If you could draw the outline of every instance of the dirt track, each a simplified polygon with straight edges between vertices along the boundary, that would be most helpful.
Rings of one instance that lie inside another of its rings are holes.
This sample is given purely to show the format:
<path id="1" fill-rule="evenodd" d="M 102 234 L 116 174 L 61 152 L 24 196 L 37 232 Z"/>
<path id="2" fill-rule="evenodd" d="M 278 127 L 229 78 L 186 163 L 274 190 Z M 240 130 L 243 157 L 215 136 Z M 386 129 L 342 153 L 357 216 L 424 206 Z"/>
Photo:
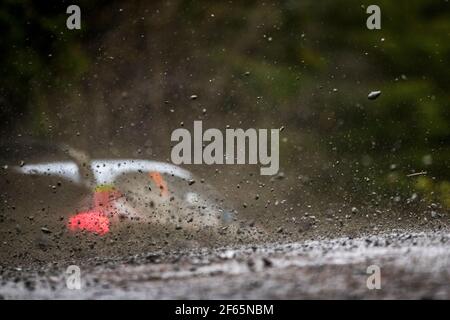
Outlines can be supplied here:
<path id="1" fill-rule="evenodd" d="M 450 299 L 450 222 L 448 212 L 436 205 L 428 206 L 422 202 L 388 203 L 383 206 L 361 205 L 357 209 L 351 204 L 319 200 L 324 197 L 308 198 L 294 202 L 284 195 L 284 189 L 275 187 L 289 178 L 270 180 L 267 189 L 278 191 L 273 196 L 262 196 L 263 189 L 258 187 L 261 200 L 255 199 L 246 206 L 233 206 L 239 208 L 238 219 L 228 226 L 217 229 L 203 228 L 201 216 L 196 217 L 193 230 L 177 224 L 166 226 L 122 221 L 112 227 L 110 233 L 103 236 L 91 234 L 67 232 L 66 222 L 71 213 L 77 212 L 83 199 L 89 196 L 89 191 L 70 185 L 48 189 L 58 183 L 50 177 L 9 179 L 2 185 L 8 187 L 0 220 L 0 297 L 8 299 L 225 299 L 254 299 L 353 298 Z M 69 290 L 66 285 L 66 268 L 72 264 L 81 267 L 82 290 Z M 367 267 L 377 265 L 381 270 L 381 290 L 367 289 Z M 242 183 L 242 190 L 231 194 L 247 198 L 254 195 L 256 186 Z M 281 199 L 270 205 L 261 199 Z M 246 199 L 232 199 L 238 204 Z"/>
<path id="2" fill-rule="evenodd" d="M 136 299 L 250 299 L 355 298 L 450 299 L 450 232 L 428 232 L 414 233 L 399 231 L 393 233 L 355 238 L 325 239 L 291 243 L 271 243 L 255 246 L 246 245 L 213 249 L 192 249 L 167 253 L 157 252 L 136 255 L 122 259 L 91 259 L 81 270 L 82 290 L 70 290 L 66 288 L 64 268 L 55 264 L 37 269 L 32 268 L 23 270 L 6 268 L 2 269 L 2 284 L 0 291 L 2 298 L 13 298 Z M 366 285 L 369 265 L 378 265 L 381 269 L 381 290 L 369 290 Z"/>

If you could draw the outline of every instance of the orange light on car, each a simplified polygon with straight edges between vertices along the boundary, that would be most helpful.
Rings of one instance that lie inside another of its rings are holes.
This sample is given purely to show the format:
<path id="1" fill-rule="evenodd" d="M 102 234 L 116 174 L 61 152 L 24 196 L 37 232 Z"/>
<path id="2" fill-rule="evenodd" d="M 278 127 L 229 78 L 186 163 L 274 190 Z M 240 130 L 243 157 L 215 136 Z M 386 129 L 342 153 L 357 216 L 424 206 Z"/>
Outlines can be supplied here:
<path id="1" fill-rule="evenodd" d="M 166 197 L 169 195 L 169 191 L 167 185 L 167 184 L 162 175 L 158 172 L 151 172 L 150 171 L 149 176 L 154 182 L 160 190 L 161 191 L 160 194 L 161 196 Z"/>

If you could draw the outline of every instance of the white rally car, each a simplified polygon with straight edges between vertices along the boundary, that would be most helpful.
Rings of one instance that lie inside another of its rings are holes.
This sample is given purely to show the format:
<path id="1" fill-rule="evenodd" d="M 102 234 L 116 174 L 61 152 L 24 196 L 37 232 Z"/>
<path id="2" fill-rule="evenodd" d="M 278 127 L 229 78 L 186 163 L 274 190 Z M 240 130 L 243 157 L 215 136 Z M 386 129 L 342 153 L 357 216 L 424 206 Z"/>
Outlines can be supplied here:
<path id="1" fill-rule="evenodd" d="M 172 224 L 188 229 L 192 227 L 221 227 L 232 222 L 234 214 L 232 210 L 224 209 L 223 200 L 219 198 L 217 193 L 202 181 L 197 181 L 189 171 L 168 163 L 139 159 L 89 159 L 86 154 L 64 145 L 65 154 L 69 155 L 69 160 L 25 163 L 4 168 L 17 174 L 38 177 L 52 177 L 63 180 L 67 183 L 90 190 L 90 195 L 75 205 L 76 210 L 65 218 L 68 232 L 90 232 L 100 235 L 110 232 L 112 225 L 117 224 L 124 220 L 133 222 L 165 225 Z"/>

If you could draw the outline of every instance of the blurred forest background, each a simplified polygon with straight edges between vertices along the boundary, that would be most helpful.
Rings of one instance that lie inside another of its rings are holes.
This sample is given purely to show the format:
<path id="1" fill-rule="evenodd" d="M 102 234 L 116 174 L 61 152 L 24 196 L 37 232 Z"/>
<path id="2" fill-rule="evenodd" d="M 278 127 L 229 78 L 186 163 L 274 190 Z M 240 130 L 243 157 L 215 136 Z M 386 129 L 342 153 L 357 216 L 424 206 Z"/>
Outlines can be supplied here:
<path id="1" fill-rule="evenodd" d="M 2 0 L 0 4 L 0 115 L 2 140 L 15 140 L 28 137 L 54 142 L 63 141 L 88 150 L 96 156 L 130 156 L 168 160 L 170 153 L 170 132 L 181 125 L 191 128 L 193 120 L 203 119 L 204 127 L 285 128 L 281 136 L 281 170 L 285 176 L 292 177 L 289 191 L 295 194 L 297 184 L 310 185 L 322 193 L 366 196 L 374 193 L 393 199 L 397 197 L 410 198 L 415 195 L 450 206 L 450 67 L 450 8 L 447 0 L 358 1 L 354 0 L 338 1 L 193 1 L 181 0 L 159 1 L 60 1 Z M 380 5 L 382 13 L 382 30 L 366 29 L 366 7 L 371 4 Z M 81 30 L 66 30 L 66 7 L 77 3 L 81 8 Z M 374 90 L 382 90 L 377 100 L 367 100 L 367 94 Z M 422 171 L 427 174 L 407 176 Z M 194 93 L 199 99 L 189 99 Z"/>

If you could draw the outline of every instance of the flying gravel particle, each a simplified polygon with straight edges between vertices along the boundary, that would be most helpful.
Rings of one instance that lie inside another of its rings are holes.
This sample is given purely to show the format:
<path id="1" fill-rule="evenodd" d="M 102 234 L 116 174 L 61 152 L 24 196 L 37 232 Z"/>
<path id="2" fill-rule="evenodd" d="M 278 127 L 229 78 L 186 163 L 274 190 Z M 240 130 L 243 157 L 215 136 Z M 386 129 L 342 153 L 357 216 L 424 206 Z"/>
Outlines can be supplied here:
<path id="1" fill-rule="evenodd" d="M 370 100 L 374 100 L 378 98 L 381 94 L 381 91 L 373 91 L 368 94 L 368 99 Z"/>

